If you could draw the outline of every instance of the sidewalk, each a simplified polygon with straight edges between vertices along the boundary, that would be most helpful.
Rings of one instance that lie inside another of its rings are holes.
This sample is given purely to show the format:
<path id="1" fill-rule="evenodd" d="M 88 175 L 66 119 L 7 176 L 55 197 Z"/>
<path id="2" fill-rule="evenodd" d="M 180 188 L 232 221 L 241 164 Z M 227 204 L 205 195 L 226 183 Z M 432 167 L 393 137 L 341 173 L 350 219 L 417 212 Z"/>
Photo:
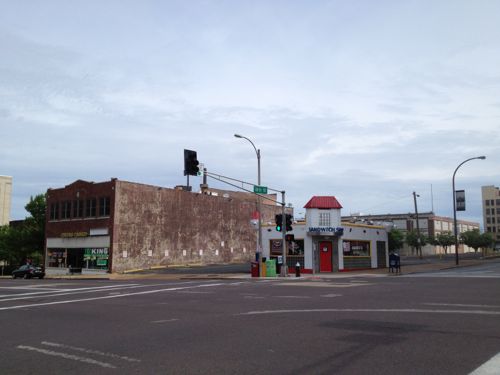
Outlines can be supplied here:
<path id="1" fill-rule="evenodd" d="M 272 277 L 252 278 L 250 272 L 247 274 L 240 273 L 236 274 L 116 274 L 110 275 L 110 279 L 117 280 L 132 280 L 136 279 L 147 280 L 147 279 L 156 280 L 160 279 L 167 280 L 177 280 L 181 279 L 186 280 L 212 280 L 231 279 L 236 280 L 241 279 L 246 280 L 250 279 L 255 280 L 283 280 L 286 278 L 278 277 Z M 401 265 L 401 275 L 436 271 L 450 269 L 467 267 L 484 264 L 496 259 L 500 259 L 500 256 L 485 258 L 460 260 L 458 266 L 455 265 L 455 260 L 448 260 L 437 263 L 426 263 L 405 265 L 404 260 Z M 400 274 L 390 273 L 388 268 L 382 268 L 380 269 L 374 269 L 355 271 L 314 274 L 301 274 L 300 279 L 305 280 L 332 279 L 341 278 L 364 277 L 375 277 L 396 276 Z M 286 279 L 291 280 L 297 280 L 294 272 L 291 268 L 289 275 Z"/>
<path id="2" fill-rule="evenodd" d="M 248 273 L 221 273 L 191 274 L 187 273 L 183 274 L 155 273 L 134 273 L 91 275 L 50 275 L 45 277 L 48 279 L 81 280 L 189 280 L 214 280 L 231 279 L 236 280 L 240 279 L 265 280 L 283 280 L 286 278 L 278 277 L 274 277 L 252 278 L 250 272 L 250 265 Z M 500 258 L 500 256 L 494 256 L 485 258 L 460 260 L 458 266 L 455 265 L 455 260 L 450 259 L 444 261 L 431 263 L 430 261 L 426 263 L 405 265 L 404 259 L 402 260 L 401 267 L 401 275 L 436 271 L 450 269 L 467 267 L 484 264 Z M 390 273 L 388 268 L 381 268 L 356 271 L 330 273 L 310 274 L 301 274 L 300 279 L 305 280 L 332 279 L 340 278 L 396 276 L 400 274 Z M 297 279 L 293 269 L 289 269 L 289 276 L 285 279 Z M 2 278 L 10 278 L 10 276 L 3 276 Z"/>

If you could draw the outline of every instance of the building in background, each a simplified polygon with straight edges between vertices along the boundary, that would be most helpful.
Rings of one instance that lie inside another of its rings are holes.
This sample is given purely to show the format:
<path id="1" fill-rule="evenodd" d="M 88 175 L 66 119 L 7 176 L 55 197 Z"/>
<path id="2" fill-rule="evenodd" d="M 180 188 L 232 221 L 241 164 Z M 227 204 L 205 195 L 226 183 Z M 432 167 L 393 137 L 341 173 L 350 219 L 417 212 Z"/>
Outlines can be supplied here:
<path id="1" fill-rule="evenodd" d="M 257 231 L 251 220 L 256 208 L 254 195 L 193 193 L 180 189 L 172 189 L 112 179 L 105 182 L 96 183 L 79 180 L 62 188 L 47 190 L 46 237 L 45 264 L 48 274 L 67 273 L 70 266 L 86 273 L 115 272 L 190 263 L 208 264 L 212 263 L 245 262 L 255 258 Z"/>
<path id="2" fill-rule="evenodd" d="M 4 176 L 0 175 L 0 225 L 8 225 L 10 220 L 10 216 L 12 191 L 12 177 L 8 176 Z"/>
<path id="3" fill-rule="evenodd" d="M 484 186 L 481 188 L 482 192 L 483 223 L 485 232 L 491 233 L 493 238 L 495 241 L 495 248 L 500 250 L 500 191 L 499 187 L 492 186 Z"/>
<path id="4" fill-rule="evenodd" d="M 404 214 L 378 214 L 370 215 L 358 214 L 347 216 L 343 216 L 341 220 L 353 223 L 361 223 L 371 225 L 383 225 L 389 229 L 396 228 L 405 233 L 417 230 L 416 215 L 412 213 Z M 453 218 L 447 217 L 437 216 L 432 212 L 419 213 L 419 229 L 421 234 L 427 237 L 435 238 L 438 234 L 446 232 L 454 233 Z M 458 233 L 481 228 L 479 223 L 461 220 L 457 220 L 458 228 Z M 422 249 L 422 254 L 427 255 L 444 254 L 444 250 L 441 246 L 437 246 L 430 244 L 426 244 Z M 459 253 L 468 252 L 472 252 L 475 250 L 463 244 L 459 244 Z M 401 252 L 403 256 L 412 254 L 412 250 L 405 244 Z M 448 253 L 455 251 L 448 248 Z"/>

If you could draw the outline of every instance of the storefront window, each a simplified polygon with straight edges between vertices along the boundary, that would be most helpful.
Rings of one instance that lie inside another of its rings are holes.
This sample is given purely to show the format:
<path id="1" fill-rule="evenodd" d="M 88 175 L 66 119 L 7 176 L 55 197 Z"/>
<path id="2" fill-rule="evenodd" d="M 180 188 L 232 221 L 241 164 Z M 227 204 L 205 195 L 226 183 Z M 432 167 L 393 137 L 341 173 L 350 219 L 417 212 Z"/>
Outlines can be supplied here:
<path id="1" fill-rule="evenodd" d="M 109 252 L 109 248 L 77 248 L 69 249 L 49 249 L 47 253 L 48 257 L 48 267 L 66 268 L 70 267 L 74 268 L 95 269 L 108 270 Z"/>
<path id="2" fill-rule="evenodd" d="M 363 241 L 343 240 L 343 255 L 346 256 L 369 257 L 370 257 L 370 241 Z"/>
<path id="3" fill-rule="evenodd" d="M 55 249 L 53 250 L 48 250 L 48 266 L 51 267 L 65 268 L 66 267 L 66 263 L 67 253 L 65 249 Z"/>
<path id="4" fill-rule="evenodd" d="M 304 266 L 304 239 L 296 239 L 294 240 L 286 242 L 287 246 L 287 255 L 286 259 L 288 267 L 295 267 L 298 261 L 303 268 Z M 271 240 L 270 243 L 271 255 L 271 259 L 274 259 L 282 255 L 282 240 Z"/>
<path id="5" fill-rule="evenodd" d="M 85 268 L 92 269 L 107 269 L 108 265 L 109 252 L 107 248 L 86 248 L 83 256 L 84 264 Z"/>

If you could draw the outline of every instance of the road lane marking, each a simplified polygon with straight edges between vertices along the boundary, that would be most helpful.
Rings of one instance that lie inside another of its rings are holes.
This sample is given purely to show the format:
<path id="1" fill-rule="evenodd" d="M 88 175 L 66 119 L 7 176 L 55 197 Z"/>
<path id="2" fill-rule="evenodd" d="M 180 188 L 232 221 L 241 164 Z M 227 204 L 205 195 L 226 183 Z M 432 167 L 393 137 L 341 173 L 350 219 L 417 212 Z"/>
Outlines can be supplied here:
<path id="1" fill-rule="evenodd" d="M 468 375 L 498 375 L 500 372 L 500 353 L 496 354 L 496 355 Z"/>
<path id="2" fill-rule="evenodd" d="M 173 319 L 161 320 L 151 321 L 151 323 L 159 324 L 160 323 L 164 323 L 177 321 L 180 319 L 174 318 Z"/>
<path id="3" fill-rule="evenodd" d="M 98 290 L 112 288 L 127 287 L 131 287 L 137 285 L 141 285 L 139 284 L 122 284 L 120 285 L 113 285 L 96 287 L 78 288 L 66 289 L 68 288 L 60 289 L 62 288 L 54 289 L 49 289 L 37 291 L 36 292 L 24 293 L 17 294 L 14 296 L 18 297 L 34 295 L 43 294 L 41 293 L 62 292 L 82 291 L 89 290 Z M 0 295 L 0 299 L 2 297 L 12 297 L 12 295 Z M 31 288 L 23 288 L 26 289 L 33 289 Z M 11 288 L 14 289 L 16 288 Z"/>
<path id="4" fill-rule="evenodd" d="M 331 293 L 332 294 L 321 295 L 321 297 L 328 298 L 340 297 L 342 296 L 341 294 L 337 294 Z"/>
<path id="5" fill-rule="evenodd" d="M 112 286 L 105 289 L 102 287 L 98 287 L 99 289 L 88 288 L 72 289 L 67 289 L 71 291 L 71 292 L 64 293 L 64 292 L 54 294 L 50 294 L 29 296 L 16 297 L 0 299 L 0 302 L 9 301 L 28 299 L 43 297 L 55 297 L 69 295 L 83 294 L 87 293 L 98 292 L 113 291 L 119 289 L 130 289 L 147 287 L 162 286 L 166 284 L 148 284 L 144 285 L 140 284 L 127 284 L 130 286 Z M 189 284 L 193 282 L 185 282 L 181 283 L 175 285 L 180 285 Z"/>
<path id="6" fill-rule="evenodd" d="M 78 347 L 57 343 L 44 341 L 42 340 L 41 344 L 47 346 L 54 347 L 76 351 L 82 352 L 88 354 L 93 354 L 112 358 L 126 361 L 131 362 L 141 362 L 141 360 L 132 357 L 122 356 L 117 354 L 90 349 Z"/>
<path id="7" fill-rule="evenodd" d="M 63 358 L 86 363 L 103 367 L 108 368 L 115 368 L 117 367 L 109 363 L 94 360 L 90 358 L 77 356 L 75 355 L 59 352 L 34 347 L 30 346 L 20 345 L 16 347 L 18 349 L 27 350 L 37 352 L 39 353 Z"/>
<path id="8" fill-rule="evenodd" d="M 163 292 L 174 291 L 188 289 L 200 288 L 218 286 L 225 285 L 229 285 L 222 283 L 215 283 L 213 284 L 205 284 L 192 286 L 178 287 L 169 288 L 153 290 L 131 293 L 116 295 L 111 295 L 98 297 L 94 297 L 72 300 L 67 300 L 32 304 L 11 306 L 7 307 L 1 307 L 0 311 L 5 310 L 9 310 L 26 308 L 43 306 L 47 306 L 61 304 L 65 304 L 83 302 L 99 300 L 106 299 L 119 298 L 131 296 L 151 294 Z"/>
<path id="9" fill-rule="evenodd" d="M 255 315 L 278 314 L 308 313 L 337 312 L 372 312 L 395 313 L 419 313 L 442 314 L 452 314 L 475 315 L 487 315 L 500 316 L 500 311 L 467 310 L 441 310 L 419 309 L 357 309 L 346 308 L 342 309 L 301 309 L 291 310 L 293 309 L 285 310 L 270 310 L 252 311 L 236 314 L 234 315 Z"/>
<path id="10" fill-rule="evenodd" d="M 300 281 L 298 282 L 289 282 L 278 284 L 280 286 L 295 286 L 318 287 L 341 288 L 357 287 L 372 285 L 371 283 L 365 283 L 361 282 L 355 283 L 333 283 L 322 281 Z"/>
<path id="11" fill-rule="evenodd" d="M 423 303 L 424 305 L 437 306 L 446 306 L 465 307 L 470 307 L 489 308 L 500 308 L 500 305 L 489 305 L 469 304 L 456 304 L 438 303 Z"/>
<path id="12" fill-rule="evenodd" d="M 276 296 L 276 298 L 282 298 L 299 299 L 309 299 L 312 297 L 308 296 Z"/>

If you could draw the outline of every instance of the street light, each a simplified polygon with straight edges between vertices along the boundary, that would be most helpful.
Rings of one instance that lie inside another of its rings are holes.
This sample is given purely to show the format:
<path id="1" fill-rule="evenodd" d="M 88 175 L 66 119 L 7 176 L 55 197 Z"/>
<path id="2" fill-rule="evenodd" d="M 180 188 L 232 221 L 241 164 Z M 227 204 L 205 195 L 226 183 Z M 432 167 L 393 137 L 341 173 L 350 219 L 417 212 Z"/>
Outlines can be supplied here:
<path id="1" fill-rule="evenodd" d="M 421 240 L 420 233 L 419 220 L 419 216 L 417 206 L 417 197 L 421 197 L 415 192 L 413 192 L 414 202 L 416 219 L 417 235 L 417 253 L 419 254 L 419 258 L 422 259 Z"/>
<path id="2" fill-rule="evenodd" d="M 258 219 L 258 231 L 257 252 L 261 253 L 259 257 L 259 269 L 261 269 L 262 259 L 262 236 L 261 213 L 261 199 L 258 195 L 257 205 Z M 258 181 L 257 183 L 259 187 L 261 184 L 261 180 L 260 157 L 260 149 L 257 149 L 252 141 L 248 138 L 244 136 L 238 134 L 234 134 L 235 137 L 245 139 L 250 142 L 256 152 L 258 168 Z"/>
<path id="3" fill-rule="evenodd" d="M 453 203 L 454 225 L 455 247 L 455 255 L 456 265 L 460 264 L 459 263 L 458 248 L 459 244 L 458 235 L 457 221 L 456 212 L 456 200 L 455 181 L 455 177 L 456 173 L 461 166 L 467 162 L 473 160 L 478 159 L 485 160 L 487 156 L 481 156 L 477 157 L 469 158 L 458 165 L 453 174 L 452 182 L 453 196 Z"/>

